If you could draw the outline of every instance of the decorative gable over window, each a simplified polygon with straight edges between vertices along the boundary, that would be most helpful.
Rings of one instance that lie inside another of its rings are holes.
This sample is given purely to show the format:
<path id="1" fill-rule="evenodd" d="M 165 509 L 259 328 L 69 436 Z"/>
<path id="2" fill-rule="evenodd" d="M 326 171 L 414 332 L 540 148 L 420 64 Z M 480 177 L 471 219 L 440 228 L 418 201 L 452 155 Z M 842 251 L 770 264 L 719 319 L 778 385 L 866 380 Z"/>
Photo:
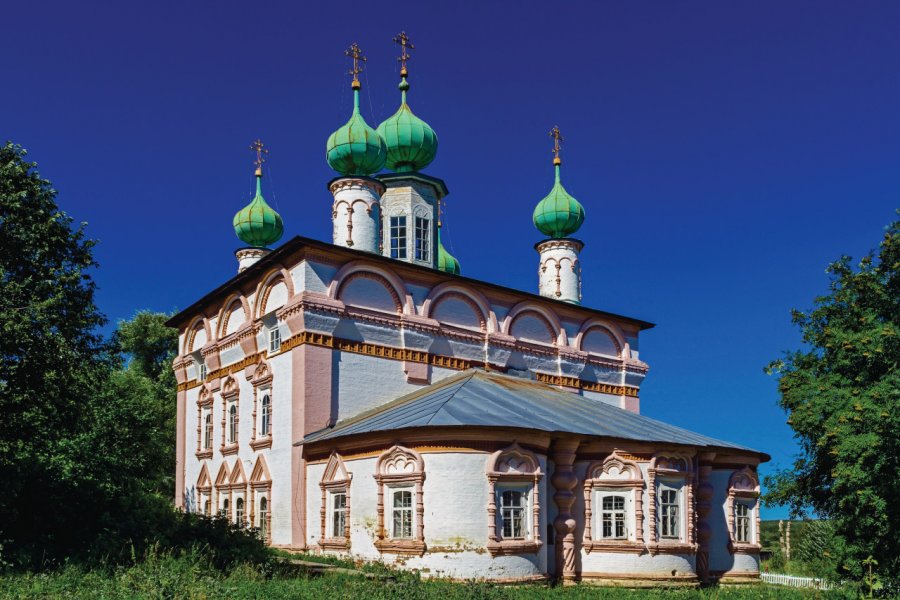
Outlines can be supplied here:
<path id="1" fill-rule="evenodd" d="M 492 556 L 531 553 L 537 552 L 541 546 L 540 501 L 539 484 L 543 476 L 538 459 L 532 452 L 523 449 L 515 442 L 509 447 L 491 454 L 487 461 L 486 470 L 489 487 L 487 510 L 488 516 L 488 550 Z"/>
<path id="2" fill-rule="evenodd" d="M 644 548 L 643 539 L 643 518 L 642 499 L 644 482 L 641 470 L 635 459 L 619 450 L 614 450 L 612 454 L 603 461 L 589 465 L 584 483 L 585 525 L 583 546 L 585 551 L 642 552 Z"/>
<path id="3" fill-rule="evenodd" d="M 318 542 L 319 546 L 325 549 L 336 550 L 350 550 L 350 516 L 351 512 L 350 493 L 352 474 L 348 472 L 340 455 L 336 452 L 332 452 L 319 485 L 321 489 L 320 524 L 320 538 Z"/>
<path id="4" fill-rule="evenodd" d="M 378 485 L 377 498 L 377 538 L 374 545 L 383 553 L 389 553 L 421 556 L 425 551 L 424 524 L 423 484 L 425 477 L 424 462 L 419 452 L 396 445 L 377 458 L 375 468 L 376 472 L 374 476 Z M 386 511 L 389 522 L 386 526 Z"/>

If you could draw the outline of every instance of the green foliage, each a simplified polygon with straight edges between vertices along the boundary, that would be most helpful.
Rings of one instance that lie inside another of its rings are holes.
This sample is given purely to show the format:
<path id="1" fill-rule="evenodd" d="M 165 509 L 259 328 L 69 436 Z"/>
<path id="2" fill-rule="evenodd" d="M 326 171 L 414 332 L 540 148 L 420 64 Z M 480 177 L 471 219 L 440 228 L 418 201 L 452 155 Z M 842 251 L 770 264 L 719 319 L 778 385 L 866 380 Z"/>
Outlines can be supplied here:
<path id="1" fill-rule="evenodd" d="M 870 253 L 854 268 L 846 256 L 829 266 L 830 294 L 816 298 L 812 311 L 794 311 L 793 321 L 802 331 L 805 347 L 769 364 L 768 371 L 779 376 L 780 402 L 803 450 L 792 467 L 766 479 L 768 505 L 789 505 L 796 516 L 810 509 L 833 523 L 835 534 L 846 542 L 836 544 L 842 577 L 863 578 L 863 560 L 870 554 L 878 559 L 882 576 L 897 578 L 900 571 L 900 513 L 896 500 L 900 495 L 900 373 L 897 368 L 900 354 L 900 220 L 888 226 L 878 254 Z"/>
<path id="2" fill-rule="evenodd" d="M 592 587 L 588 585 L 549 587 L 545 585 L 501 586 L 478 582 L 453 583 L 443 580 L 424 580 L 414 576 L 402 576 L 394 578 L 371 578 L 341 573 L 316 574 L 287 572 L 242 565 L 223 573 L 208 561 L 202 552 L 194 551 L 179 555 L 168 553 L 150 553 L 146 559 L 130 567 L 101 571 L 88 571 L 71 567 L 50 575 L 22 574 L 0 578 L 0 597 L 19 599 L 43 598 L 90 599 L 140 599 L 191 598 L 240 600 L 244 599 L 291 600 L 299 598 L 350 598 L 416 600 L 587 600 L 805 600 L 837 600 L 856 596 L 840 590 L 826 592 L 779 587 L 757 586 L 737 588 L 631 590 L 627 589 Z"/>
<path id="3" fill-rule="evenodd" d="M 92 243 L 57 206 L 52 186 L 38 175 L 20 147 L 10 144 L 0 147 L 0 383 L 0 476 L 5 490 L 0 499 L 0 567 L 47 568 L 67 562 L 85 564 L 128 563 L 151 547 L 172 551 L 174 557 L 194 544 L 202 544 L 211 564 L 220 569 L 241 562 L 264 565 L 270 554 L 252 532 L 214 520 L 178 513 L 172 506 L 175 464 L 175 379 L 170 364 L 177 347 L 177 334 L 164 326 L 166 315 L 140 311 L 131 321 L 121 322 L 111 341 L 104 342 L 95 331 L 105 320 L 94 305 Z"/>

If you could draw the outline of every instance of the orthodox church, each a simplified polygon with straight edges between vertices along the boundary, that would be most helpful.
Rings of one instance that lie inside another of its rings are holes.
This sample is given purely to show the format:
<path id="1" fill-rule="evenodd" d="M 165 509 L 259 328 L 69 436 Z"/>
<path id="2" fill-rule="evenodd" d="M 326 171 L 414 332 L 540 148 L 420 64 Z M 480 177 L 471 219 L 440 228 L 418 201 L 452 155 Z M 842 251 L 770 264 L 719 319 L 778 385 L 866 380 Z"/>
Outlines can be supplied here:
<path id="1" fill-rule="evenodd" d="M 331 243 L 296 236 L 273 249 L 284 233 L 282 218 L 262 197 L 263 144 L 257 142 L 256 194 L 234 217 L 234 230 L 244 246 L 237 250 L 238 273 L 169 321 L 179 332 L 179 353 L 173 364 L 178 379 L 176 505 L 187 511 L 221 515 L 253 529 L 271 546 L 383 562 L 430 576 L 512 582 L 548 580 L 633 585 L 754 581 L 759 575 L 759 464 L 770 458 L 764 453 L 659 422 L 640 414 L 640 387 L 649 370 L 639 353 L 639 335 L 653 324 L 581 305 L 582 242 L 574 237 L 586 216 L 583 206 L 562 186 L 559 131 L 554 127 L 554 183 L 532 214 L 539 233 L 536 294 L 466 277 L 441 242 L 441 205 L 449 190 L 443 180 L 425 171 L 439 150 L 436 132 L 410 110 L 407 62 L 412 44 L 401 32 L 400 107 L 374 130 L 359 112 L 361 52 L 351 45 L 353 105 L 349 120 L 326 140 L 326 160 L 337 175 L 331 182 L 333 233 Z"/>

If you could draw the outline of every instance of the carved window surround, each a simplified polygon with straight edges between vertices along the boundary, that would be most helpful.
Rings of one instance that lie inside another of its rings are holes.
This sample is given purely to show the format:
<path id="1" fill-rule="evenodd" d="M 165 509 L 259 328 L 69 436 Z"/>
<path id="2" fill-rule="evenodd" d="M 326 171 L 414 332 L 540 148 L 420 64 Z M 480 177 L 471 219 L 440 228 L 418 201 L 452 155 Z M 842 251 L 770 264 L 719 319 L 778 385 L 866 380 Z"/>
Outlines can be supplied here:
<path id="1" fill-rule="evenodd" d="M 272 507 L 272 480 L 264 456 L 259 456 L 250 477 L 250 499 L 249 522 L 251 526 L 255 526 L 256 520 L 256 507 L 258 502 L 258 498 L 265 497 L 268 505 L 266 517 L 266 539 L 263 541 L 270 546 L 272 533 L 271 523 Z"/>
<path id="2" fill-rule="evenodd" d="M 221 455 L 226 456 L 238 453 L 239 425 L 240 414 L 239 401 L 239 385 L 234 377 L 229 376 L 223 383 L 221 391 L 221 395 L 223 400 L 222 425 L 222 439 L 220 449 Z M 233 402 L 235 409 L 235 434 L 233 442 L 228 443 L 228 419 L 229 405 Z"/>
<path id="3" fill-rule="evenodd" d="M 396 445 L 377 458 L 375 468 L 376 472 L 374 476 L 378 486 L 377 493 L 377 521 L 375 546 L 381 553 L 422 556 L 427 548 L 424 539 L 424 506 L 423 502 L 424 462 L 420 454 L 413 450 Z M 410 484 L 414 486 L 415 506 L 415 519 L 412 539 L 397 539 L 389 537 L 385 529 L 385 489 Z"/>
<path id="4" fill-rule="evenodd" d="M 587 553 L 595 551 L 607 552 L 642 553 L 645 549 L 643 534 L 643 510 L 642 503 L 644 483 L 642 473 L 637 463 L 627 459 L 617 449 L 602 462 L 595 462 L 588 467 L 584 485 L 585 519 L 584 537 L 582 546 Z M 596 491 L 623 492 L 631 492 L 633 510 L 634 532 L 629 534 L 627 539 L 611 539 L 593 538 L 593 501 Z"/>
<path id="5" fill-rule="evenodd" d="M 204 385 L 199 394 L 197 402 L 198 417 L 197 434 L 197 443 L 195 455 L 198 460 L 202 460 L 212 458 L 213 453 L 212 442 L 209 448 L 203 448 L 203 437 L 205 434 L 205 428 L 204 409 L 208 409 L 212 416 L 213 404 L 213 396 L 208 387 Z"/>
<path id="6" fill-rule="evenodd" d="M 760 537 L 760 521 L 758 501 L 760 493 L 758 478 L 749 466 L 733 472 L 729 480 L 728 491 L 725 508 L 727 517 L 729 536 L 728 548 L 730 553 L 757 553 L 761 550 Z M 754 516 L 754 529 L 751 535 L 754 541 L 740 542 L 736 540 L 735 506 L 739 500 L 751 501 L 755 503 L 752 509 Z"/>
<path id="7" fill-rule="evenodd" d="M 320 535 L 318 544 L 321 549 L 346 551 L 350 549 L 350 524 L 351 504 L 350 489 L 352 474 L 348 472 L 340 455 L 333 451 L 319 484 L 321 491 L 320 524 Z M 346 501 L 345 506 L 344 529 L 341 536 L 327 536 L 327 521 L 329 513 L 329 495 L 336 492 L 341 492 L 345 494 Z"/>
<path id="8" fill-rule="evenodd" d="M 493 453 L 488 459 L 486 467 L 486 474 L 489 484 L 487 509 L 488 523 L 488 539 L 487 548 L 491 556 L 536 553 L 542 546 L 541 540 L 539 483 L 543 477 L 538 460 L 534 454 L 521 448 L 515 443 L 505 449 Z M 530 488 L 529 501 L 531 516 L 531 525 L 528 539 L 503 539 L 497 530 L 497 486 L 521 484 Z"/>
<path id="9" fill-rule="evenodd" d="M 272 443 L 273 424 L 272 419 L 274 415 L 273 371 L 267 361 L 261 359 L 254 371 L 248 378 L 253 386 L 253 395 L 251 437 L 250 446 L 255 451 L 271 447 Z M 260 388 L 267 388 L 263 391 L 269 395 L 269 433 L 264 436 L 258 436 L 259 425 L 258 420 L 258 410 L 261 399 Z"/>
<path id="10" fill-rule="evenodd" d="M 677 453 L 663 452 L 652 457 L 648 471 L 650 506 L 650 538 L 647 547 L 651 554 L 691 554 L 696 553 L 698 546 L 695 540 L 696 520 L 694 489 L 695 470 L 693 457 Z M 657 514 L 658 494 L 657 489 L 659 482 L 674 482 L 680 486 L 680 505 L 683 509 L 680 515 L 682 535 L 680 539 L 661 539 Z"/>

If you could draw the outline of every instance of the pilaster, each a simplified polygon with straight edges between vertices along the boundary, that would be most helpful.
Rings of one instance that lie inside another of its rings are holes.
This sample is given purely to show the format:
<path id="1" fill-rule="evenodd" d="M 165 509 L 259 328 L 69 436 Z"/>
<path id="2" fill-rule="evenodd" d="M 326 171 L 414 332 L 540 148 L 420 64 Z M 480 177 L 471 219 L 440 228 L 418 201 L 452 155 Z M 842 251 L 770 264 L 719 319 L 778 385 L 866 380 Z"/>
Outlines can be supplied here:
<path id="1" fill-rule="evenodd" d="M 557 515 L 553 523 L 556 534 L 556 576 L 565 584 L 571 584 L 577 580 L 576 561 L 576 540 L 575 531 L 577 522 L 572 510 L 575 499 L 574 490 L 579 482 L 574 470 L 574 463 L 579 443 L 579 439 L 561 438 L 553 441 L 550 450 L 550 456 L 554 466 L 551 482 L 555 490 L 553 500 L 557 507 Z"/>

